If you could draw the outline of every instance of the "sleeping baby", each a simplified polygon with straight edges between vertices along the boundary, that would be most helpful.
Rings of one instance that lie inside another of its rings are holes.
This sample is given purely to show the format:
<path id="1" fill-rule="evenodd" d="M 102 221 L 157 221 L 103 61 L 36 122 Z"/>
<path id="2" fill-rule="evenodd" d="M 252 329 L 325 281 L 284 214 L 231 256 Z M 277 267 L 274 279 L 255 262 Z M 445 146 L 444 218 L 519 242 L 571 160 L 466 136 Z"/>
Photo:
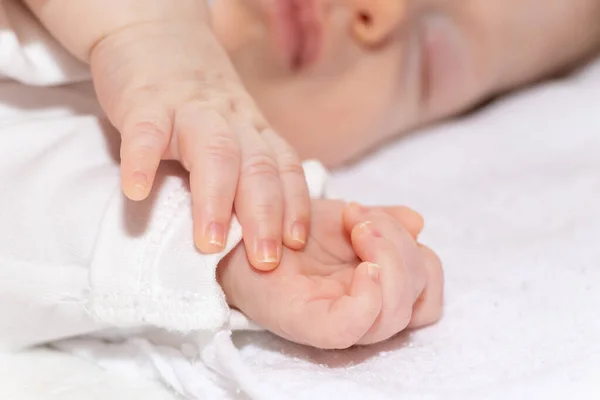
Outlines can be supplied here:
<path id="1" fill-rule="evenodd" d="M 24 4 L 6 0 L 1 21 L 18 33 L 29 19 L 25 5 L 62 47 L 53 57 L 57 69 L 77 65 L 70 57 L 89 65 L 97 99 L 111 124 L 103 124 L 101 116 L 70 122 L 61 129 L 23 124 L 2 129 L 3 166 L 0 176 L 15 195 L 2 201 L 2 226 L 11 226 L 10 234 L 29 238 L 28 243 L 17 243 L 3 232 L 3 274 L 14 282 L 1 298 L 16 309 L 0 332 L 12 346 L 31 345 L 96 331 L 106 326 L 155 326 L 183 331 L 213 330 L 232 323 L 229 306 L 285 339 L 321 348 L 340 348 L 383 341 L 401 331 L 433 323 L 441 316 L 443 284 L 440 260 L 417 240 L 424 223 L 416 212 L 404 207 L 365 207 L 322 198 L 313 181 L 320 171 L 300 161 L 312 157 L 331 167 L 353 160 L 392 137 L 468 110 L 496 94 L 569 68 L 591 56 L 600 43 L 600 3 L 595 0 L 512 1 L 292 0 L 215 0 L 209 4 L 199 0 L 24 0 Z M 48 300 L 63 293 L 87 292 L 88 308 L 62 308 Z M 15 320 L 25 326 L 44 320 L 47 331 L 15 335 Z M 39 280 L 30 293 L 14 291 L 20 280 Z M 32 81 L 7 65 L 0 72 L 24 83 Z M 56 81 L 35 83 L 72 83 L 74 74 L 63 74 Z M 60 190 L 44 205 L 34 199 Z M 73 136 L 75 127 L 86 132 Z"/>
<path id="2" fill-rule="evenodd" d="M 101 332 L 110 327 L 124 329 L 152 326 L 183 333 L 252 327 L 250 321 L 287 339 L 311 346 L 333 349 L 380 342 L 408 328 L 420 327 L 437 321 L 441 314 L 443 281 L 441 264 L 435 253 L 417 241 L 424 224 L 419 214 L 405 207 L 365 207 L 325 198 L 323 190 L 325 171 L 317 162 L 302 163 L 291 145 L 268 124 L 215 35 L 219 18 L 235 22 L 233 3 L 213 4 L 212 15 L 201 1 L 177 2 L 139 1 L 53 1 L 5 1 L 2 7 L 2 55 L 0 73 L 24 84 L 53 86 L 41 89 L 3 81 L 2 169 L 0 180 L 11 192 L 0 201 L 2 212 L 0 295 L 3 307 L 0 330 L 3 346 L 18 348 Z M 95 109 L 95 101 L 77 82 L 85 80 L 85 61 L 89 63 L 97 97 L 104 112 Z M 35 89 L 44 94 L 26 116 L 18 117 L 20 99 Z M 77 97 L 75 109 L 62 104 L 60 92 Z M 301 75 L 304 61 L 290 61 L 289 68 Z"/>

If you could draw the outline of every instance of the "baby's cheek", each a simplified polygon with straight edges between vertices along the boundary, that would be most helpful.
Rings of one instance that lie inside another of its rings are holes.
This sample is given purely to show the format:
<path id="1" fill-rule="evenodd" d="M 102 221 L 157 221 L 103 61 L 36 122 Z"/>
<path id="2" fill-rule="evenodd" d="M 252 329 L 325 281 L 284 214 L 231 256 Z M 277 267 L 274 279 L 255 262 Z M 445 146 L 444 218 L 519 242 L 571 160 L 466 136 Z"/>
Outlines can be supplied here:
<path id="1" fill-rule="evenodd" d="M 458 26 L 456 22 L 447 17 L 440 14 L 424 15 L 421 24 L 420 33 L 423 81 L 423 100 L 429 112 L 430 118 L 440 118 L 460 111 L 477 97 L 477 93 L 481 88 L 481 84 L 476 68 L 476 61 L 472 50 L 473 46 L 470 42 L 463 27 Z"/>

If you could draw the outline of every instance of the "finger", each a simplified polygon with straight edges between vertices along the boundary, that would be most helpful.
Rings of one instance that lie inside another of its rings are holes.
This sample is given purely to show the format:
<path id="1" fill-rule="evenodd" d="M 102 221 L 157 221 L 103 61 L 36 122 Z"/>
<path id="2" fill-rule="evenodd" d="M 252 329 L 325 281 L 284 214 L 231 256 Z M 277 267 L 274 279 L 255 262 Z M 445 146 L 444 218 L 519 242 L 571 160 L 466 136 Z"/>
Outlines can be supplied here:
<path id="1" fill-rule="evenodd" d="M 351 219 L 355 218 L 356 224 L 350 232 L 355 231 L 357 224 L 365 228 L 370 228 L 379 236 L 385 238 L 394 245 L 398 254 L 402 260 L 404 260 L 409 273 L 414 282 L 415 300 L 420 294 L 425 282 L 425 274 L 421 264 L 418 259 L 420 255 L 418 251 L 416 240 L 406 228 L 402 221 L 394 217 L 387 212 L 381 211 L 377 208 L 370 209 L 362 207 L 356 215 L 355 211 L 359 208 L 351 204 L 344 216 L 345 224 L 349 224 Z M 403 213 L 407 215 L 409 219 L 415 220 L 414 212 L 406 207 L 402 208 L 398 207 L 397 215 Z M 374 225 L 367 223 L 374 222 Z"/>
<path id="2" fill-rule="evenodd" d="M 427 277 L 425 288 L 414 306 L 411 320 L 408 327 L 411 328 L 420 328 L 437 322 L 441 317 L 443 308 L 444 286 L 444 276 L 441 262 L 437 255 L 432 250 L 425 246 L 419 245 L 424 256 L 425 262 L 425 269 Z"/>
<path id="3" fill-rule="evenodd" d="M 358 342 L 371 327 L 379 315 L 382 305 L 382 300 L 380 287 L 381 273 L 379 266 L 369 263 L 363 263 L 356 269 L 348 294 L 335 299 L 321 299 L 285 304 L 286 310 L 281 314 L 287 316 L 282 321 L 284 330 L 293 338 L 303 344 L 324 349 L 342 349 L 350 347 Z"/>
<path id="4" fill-rule="evenodd" d="M 307 183 L 301 161 L 296 153 L 287 142 L 271 130 L 265 130 L 262 135 L 275 153 L 279 168 L 279 172 L 282 184 L 284 204 L 283 233 L 284 242 L 287 247 L 296 250 L 301 250 L 305 246 L 309 229 L 310 201 L 310 197 Z"/>
<path id="5" fill-rule="evenodd" d="M 415 240 L 420 235 L 424 227 L 424 220 L 422 215 L 408 207 L 402 206 L 389 206 L 385 207 L 375 207 L 374 209 L 384 212 L 390 215 L 400 222 L 411 235 Z"/>
<path id="6" fill-rule="evenodd" d="M 235 209 L 243 230 L 245 247 L 251 264 L 257 269 L 263 271 L 270 271 L 277 267 L 281 258 L 283 207 L 283 196 L 278 164 L 272 151 L 258 132 L 253 127 L 238 127 L 238 134 L 242 151 L 242 158 L 241 173 L 238 185 L 238 189 L 235 199 Z"/>
<path id="7" fill-rule="evenodd" d="M 353 227 L 362 221 L 364 221 L 365 215 L 371 211 L 382 211 L 396 219 L 410 233 L 412 237 L 416 239 L 421 232 L 424 226 L 424 221 L 422 216 L 415 211 L 407 207 L 400 206 L 394 207 L 366 207 L 356 203 L 350 203 L 345 207 L 344 214 L 344 220 L 347 231 L 350 233 Z"/>
<path id="8" fill-rule="evenodd" d="M 126 196 L 132 200 L 139 201 L 146 199 L 150 192 L 162 157 L 169 145 L 172 131 L 172 118 L 163 106 L 157 105 L 138 106 L 128 113 L 124 119 L 121 130 L 122 141 L 121 146 L 121 173 L 122 189 Z"/>
<path id="9" fill-rule="evenodd" d="M 367 214 L 373 222 L 365 222 L 358 225 L 353 229 L 351 237 L 354 249 L 361 259 L 379 264 L 382 269 L 382 289 L 384 305 L 379 319 L 361 342 L 361 344 L 377 342 L 387 339 L 406 328 L 411 319 L 413 305 L 425 286 L 425 275 L 422 264 L 421 253 L 413 239 L 410 235 L 402 226 L 395 223 L 392 217 L 382 212 L 371 212 Z"/>
<path id="10" fill-rule="evenodd" d="M 190 187 L 193 201 L 194 241 L 199 250 L 205 253 L 216 253 L 222 251 L 226 243 L 238 181 L 241 158 L 240 147 L 236 136 L 223 117 L 213 110 L 204 108 L 200 105 L 190 105 L 177 112 L 175 126 L 175 133 L 178 143 L 179 154 L 183 164 L 190 172 Z"/>

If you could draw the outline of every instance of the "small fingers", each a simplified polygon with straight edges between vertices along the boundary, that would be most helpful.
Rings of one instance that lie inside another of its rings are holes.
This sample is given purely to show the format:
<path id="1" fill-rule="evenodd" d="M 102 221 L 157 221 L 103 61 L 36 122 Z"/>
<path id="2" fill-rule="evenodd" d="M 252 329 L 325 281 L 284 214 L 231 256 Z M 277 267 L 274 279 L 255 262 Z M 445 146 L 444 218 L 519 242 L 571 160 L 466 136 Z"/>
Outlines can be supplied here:
<path id="1" fill-rule="evenodd" d="M 402 253 L 398 251 L 396 244 L 383 235 L 381 223 L 366 222 L 356 226 L 352 232 L 351 239 L 357 255 L 363 260 L 378 264 L 381 268 L 381 279 L 383 303 L 382 311 L 378 319 L 365 336 L 361 339 L 360 344 L 369 344 L 379 342 L 389 338 L 406 328 L 411 319 L 412 307 L 414 300 L 412 284 L 408 269 Z"/>
<path id="2" fill-rule="evenodd" d="M 239 144 L 235 135 L 223 117 L 216 112 L 196 105 L 191 105 L 177 112 L 175 127 L 179 155 L 183 164 L 190 172 L 190 186 L 193 202 L 194 242 L 200 251 L 210 254 L 222 251 L 226 244 L 238 181 L 241 156 Z"/>
<path id="3" fill-rule="evenodd" d="M 413 305 L 424 289 L 426 281 L 426 275 L 423 264 L 423 256 L 413 237 L 402 222 L 388 212 L 378 210 L 360 209 L 350 206 L 345 218 L 348 222 L 353 219 L 360 222 L 352 229 L 351 238 L 356 253 L 362 260 L 376 263 L 382 266 L 382 285 L 384 306 L 380 317 L 369 332 L 360 342 L 366 344 L 385 340 L 406 328 L 411 320 Z M 403 213 L 413 220 L 412 211 L 408 210 L 399 212 L 401 218 Z"/>
<path id="4" fill-rule="evenodd" d="M 290 337 L 301 343 L 323 349 L 343 349 L 353 346 L 365 335 L 379 315 L 382 305 L 380 282 L 382 278 L 379 266 L 369 263 L 362 263 L 356 270 L 351 284 L 349 293 L 336 299 L 319 299 L 295 303 L 283 314 L 287 316 L 284 322 L 286 331 Z"/>
<path id="5" fill-rule="evenodd" d="M 284 209 L 282 187 L 277 160 L 269 146 L 257 131 L 251 127 L 238 127 L 238 134 L 242 151 L 242 159 L 241 172 L 235 202 L 236 213 L 242 226 L 247 254 L 251 264 L 258 270 L 267 271 L 275 269 L 279 264 L 282 252 L 282 224 Z"/>
<path id="6" fill-rule="evenodd" d="M 302 164 L 298 156 L 288 143 L 279 136 L 270 130 L 266 130 L 263 135 L 276 155 L 280 175 L 282 184 L 284 203 L 284 213 L 283 236 L 285 245 L 290 248 L 296 250 L 301 250 L 305 246 L 309 229 L 310 197 Z"/>
<path id="7" fill-rule="evenodd" d="M 421 295 L 413 307 L 413 314 L 408 328 L 418 328 L 432 324 L 438 321 L 441 317 L 443 308 L 444 289 L 444 276 L 441 262 L 438 256 L 432 250 L 425 246 L 419 245 L 424 256 L 427 279 L 425 287 Z"/>
<path id="8" fill-rule="evenodd" d="M 424 220 L 422 216 L 417 212 L 410 208 L 403 206 L 393 207 L 387 206 L 389 207 L 378 207 L 375 209 L 387 213 L 401 223 L 404 227 L 410 234 L 416 240 L 421 233 L 424 227 Z"/>
<path id="9" fill-rule="evenodd" d="M 122 141 L 121 146 L 121 172 L 122 190 L 129 199 L 139 201 L 146 199 L 150 193 L 160 162 L 168 147 L 171 139 L 172 127 L 172 119 L 162 106 L 141 106 L 135 108 L 126 115 L 121 130 Z"/>
<path id="10" fill-rule="evenodd" d="M 347 231 L 350 233 L 354 226 L 364 220 L 366 214 L 372 211 L 378 211 L 383 212 L 391 216 L 396 220 L 410 233 L 412 237 L 416 239 L 423 229 L 424 225 L 423 217 L 415 211 L 407 207 L 402 206 L 390 207 L 366 207 L 356 203 L 349 203 L 344 210 L 344 220 Z"/>

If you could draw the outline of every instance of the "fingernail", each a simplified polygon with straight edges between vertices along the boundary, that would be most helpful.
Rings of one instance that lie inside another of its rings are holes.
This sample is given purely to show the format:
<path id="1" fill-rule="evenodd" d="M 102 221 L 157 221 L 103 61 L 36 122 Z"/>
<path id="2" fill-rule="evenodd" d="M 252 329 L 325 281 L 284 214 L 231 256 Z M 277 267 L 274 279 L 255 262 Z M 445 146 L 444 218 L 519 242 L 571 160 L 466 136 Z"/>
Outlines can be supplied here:
<path id="1" fill-rule="evenodd" d="M 376 282 L 378 282 L 380 277 L 381 267 L 377 264 L 372 263 L 368 263 L 367 267 L 367 271 L 370 278 Z"/>
<path id="2" fill-rule="evenodd" d="M 306 226 L 303 222 L 295 221 L 292 225 L 291 231 L 291 235 L 292 239 L 293 240 L 302 244 L 306 244 L 306 237 L 307 233 L 306 230 Z"/>
<path id="3" fill-rule="evenodd" d="M 213 245 L 222 248 L 225 246 L 225 229 L 223 225 L 219 223 L 214 222 L 210 223 L 207 229 L 207 234 L 208 242 Z"/>
<path id="4" fill-rule="evenodd" d="M 371 221 L 366 221 L 359 224 L 359 229 L 360 229 L 374 237 L 379 238 L 383 237 L 382 236 L 381 232 L 374 227 Z"/>
<path id="5" fill-rule="evenodd" d="M 148 188 L 148 179 L 147 175 L 138 171 L 132 174 L 132 190 L 131 197 L 135 200 L 139 200 L 143 199 L 147 196 Z"/>
<path id="6" fill-rule="evenodd" d="M 263 239 L 258 242 L 256 250 L 256 255 L 259 262 L 264 263 L 277 263 L 279 259 L 278 254 L 278 244 L 276 240 L 272 239 Z"/>

